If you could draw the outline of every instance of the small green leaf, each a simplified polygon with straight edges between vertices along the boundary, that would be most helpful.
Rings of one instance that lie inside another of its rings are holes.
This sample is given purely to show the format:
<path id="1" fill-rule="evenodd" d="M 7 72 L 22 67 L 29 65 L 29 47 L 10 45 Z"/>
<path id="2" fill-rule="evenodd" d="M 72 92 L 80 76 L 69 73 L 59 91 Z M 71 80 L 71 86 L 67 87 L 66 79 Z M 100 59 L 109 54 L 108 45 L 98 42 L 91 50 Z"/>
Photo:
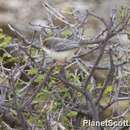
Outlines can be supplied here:
<path id="1" fill-rule="evenodd" d="M 64 30 L 61 34 L 63 37 L 67 38 L 67 37 L 72 35 L 72 32 L 68 29 Z"/>
<path id="2" fill-rule="evenodd" d="M 51 93 L 47 90 L 42 90 L 42 91 L 38 93 L 36 97 L 38 98 L 42 97 L 43 99 L 47 97 L 47 99 L 50 94 Z"/>
<path id="3" fill-rule="evenodd" d="M 9 36 L 4 35 L 1 31 L 0 34 L 0 48 L 6 48 L 11 41 L 13 39 Z"/>
<path id="4" fill-rule="evenodd" d="M 30 68 L 32 69 L 28 70 L 28 75 L 34 75 L 38 73 L 38 72 L 37 68 Z"/>
<path id="5" fill-rule="evenodd" d="M 108 86 L 105 91 L 104 94 L 105 95 L 107 95 L 111 93 L 113 89 L 113 87 L 112 86 Z"/>
<path id="6" fill-rule="evenodd" d="M 40 83 L 43 81 L 44 77 L 44 75 L 43 74 L 39 74 L 35 80 L 35 82 Z"/>
<path id="7" fill-rule="evenodd" d="M 73 111 L 70 111 L 69 114 L 68 112 L 66 116 L 69 117 L 73 117 L 77 115 L 77 112 Z"/>

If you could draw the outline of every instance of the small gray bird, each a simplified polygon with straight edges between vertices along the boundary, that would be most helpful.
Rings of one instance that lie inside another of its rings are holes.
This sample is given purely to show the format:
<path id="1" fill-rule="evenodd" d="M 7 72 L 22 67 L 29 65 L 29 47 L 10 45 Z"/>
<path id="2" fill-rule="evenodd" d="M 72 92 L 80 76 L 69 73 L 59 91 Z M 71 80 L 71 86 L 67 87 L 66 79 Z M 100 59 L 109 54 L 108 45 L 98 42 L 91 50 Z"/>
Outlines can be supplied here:
<path id="1" fill-rule="evenodd" d="M 48 37 L 50 38 L 46 38 L 43 42 L 43 46 L 42 48 L 48 56 L 55 60 L 60 62 L 64 62 L 72 59 L 76 54 L 80 48 L 80 47 L 77 41 L 70 40 L 62 38 L 54 37 Z"/>

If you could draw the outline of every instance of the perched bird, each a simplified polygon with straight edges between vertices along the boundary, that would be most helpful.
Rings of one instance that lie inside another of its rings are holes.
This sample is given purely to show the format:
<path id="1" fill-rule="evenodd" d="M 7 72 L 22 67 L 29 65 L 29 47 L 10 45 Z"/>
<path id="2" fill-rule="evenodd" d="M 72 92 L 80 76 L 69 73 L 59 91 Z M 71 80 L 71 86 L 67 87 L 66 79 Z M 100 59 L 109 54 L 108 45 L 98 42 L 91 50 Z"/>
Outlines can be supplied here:
<path id="1" fill-rule="evenodd" d="M 76 41 L 66 39 L 62 38 L 54 37 L 50 37 L 43 40 L 43 45 L 42 49 L 43 49 L 47 56 L 54 60 L 56 60 L 56 62 L 62 64 L 66 62 L 66 61 L 70 61 L 73 58 L 75 58 L 79 56 L 77 56 L 77 55 L 81 55 L 89 50 L 85 49 L 85 46 L 81 46 L 79 45 L 81 44 Z M 86 54 L 87 55 L 80 56 L 78 57 L 80 58 L 83 62 L 83 64 L 87 72 L 87 68 L 91 68 L 92 66 L 95 62 L 99 53 L 99 51 L 94 51 L 94 52 Z M 99 67 L 99 69 L 96 69 L 94 73 L 94 76 L 98 79 L 105 79 L 108 73 L 108 68 L 102 69 L 102 67 Z M 99 66 L 105 66 L 109 64 L 110 65 L 109 61 L 109 57 L 108 55 L 104 55 Z M 76 69 L 78 67 L 77 65 Z"/>
<path id="2" fill-rule="evenodd" d="M 62 38 L 54 37 L 48 37 L 50 38 L 46 38 L 43 42 L 43 46 L 42 49 L 44 50 L 48 57 L 49 57 L 57 61 L 64 63 L 66 61 L 68 61 L 72 59 L 78 51 L 80 48 L 79 44 L 77 44 L 79 43 L 75 41 Z"/>

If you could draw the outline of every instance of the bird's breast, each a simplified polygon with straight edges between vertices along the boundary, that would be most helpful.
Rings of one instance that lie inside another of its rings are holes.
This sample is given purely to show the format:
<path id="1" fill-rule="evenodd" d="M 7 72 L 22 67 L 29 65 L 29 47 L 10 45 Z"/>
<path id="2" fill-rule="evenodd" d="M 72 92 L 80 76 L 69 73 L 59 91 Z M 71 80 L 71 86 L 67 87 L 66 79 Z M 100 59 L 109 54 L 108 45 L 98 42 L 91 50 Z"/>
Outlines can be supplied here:
<path id="1" fill-rule="evenodd" d="M 72 59 L 74 57 L 77 50 L 78 49 L 74 49 L 65 51 L 58 51 L 58 52 L 51 49 L 52 50 L 45 48 L 44 49 L 44 50 L 49 57 L 53 59 L 61 61 L 68 60 Z"/>

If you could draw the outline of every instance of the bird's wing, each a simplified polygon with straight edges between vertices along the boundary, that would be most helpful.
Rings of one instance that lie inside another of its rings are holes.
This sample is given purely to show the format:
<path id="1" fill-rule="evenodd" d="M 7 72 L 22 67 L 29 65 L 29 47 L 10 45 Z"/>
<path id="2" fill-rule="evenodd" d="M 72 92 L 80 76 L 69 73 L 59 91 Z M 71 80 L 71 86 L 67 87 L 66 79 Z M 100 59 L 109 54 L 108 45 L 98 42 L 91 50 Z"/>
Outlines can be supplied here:
<path id="1" fill-rule="evenodd" d="M 66 41 L 59 42 L 55 45 L 53 49 L 57 51 L 65 51 L 73 49 L 79 48 L 79 46 L 78 42 L 69 40 L 64 40 Z"/>
<path id="2" fill-rule="evenodd" d="M 73 49 L 78 48 L 79 48 L 79 43 L 77 41 L 65 39 L 63 38 L 54 37 L 50 37 L 44 40 L 44 44 L 42 44 L 46 46 L 46 47 L 55 51 L 64 51 Z"/>

